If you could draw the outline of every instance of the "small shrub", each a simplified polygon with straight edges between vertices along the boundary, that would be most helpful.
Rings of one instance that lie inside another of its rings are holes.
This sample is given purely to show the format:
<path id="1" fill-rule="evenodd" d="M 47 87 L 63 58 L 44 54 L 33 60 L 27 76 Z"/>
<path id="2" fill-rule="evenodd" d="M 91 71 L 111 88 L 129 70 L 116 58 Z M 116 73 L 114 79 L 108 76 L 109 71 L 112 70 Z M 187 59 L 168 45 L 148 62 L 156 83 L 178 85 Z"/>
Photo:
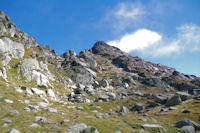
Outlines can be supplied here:
<path id="1" fill-rule="evenodd" d="M 72 70 L 76 72 L 79 72 L 80 70 L 80 66 L 75 66 L 71 68 L 73 69 Z"/>

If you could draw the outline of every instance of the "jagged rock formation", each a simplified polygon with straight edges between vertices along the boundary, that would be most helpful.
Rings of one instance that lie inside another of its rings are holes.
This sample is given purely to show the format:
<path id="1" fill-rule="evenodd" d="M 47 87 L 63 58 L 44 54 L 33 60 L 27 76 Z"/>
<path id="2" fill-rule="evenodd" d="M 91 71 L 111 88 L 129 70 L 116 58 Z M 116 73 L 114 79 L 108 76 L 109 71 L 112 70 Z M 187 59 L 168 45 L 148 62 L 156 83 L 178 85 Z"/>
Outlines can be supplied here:
<path id="1" fill-rule="evenodd" d="M 42 111 L 51 113 L 59 114 L 62 119 L 64 114 L 71 113 L 69 110 L 76 108 L 80 113 L 83 109 L 82 104 L 79 107 L 79 103 L 91 103 L 89 106 L 85 105 L 87 109 L 95 108 L 105 113 L 101 113 L 96 110 L 89 111 L 95 113 L 95 119 L 99 118 L 109 119 L 113 114 L 118 115 L 121 121 L 133 129 L 136 128 L 120 117 L 131 114 L 130 112 L 138 113 L 144 115 L 150 111 L 153 115 L 157 113 L 153 109 L 158 107 L 161 111 L 170 110 L 174 110 L 175 106 L 193 99 L 200 100 L 200 78 L 193 75 L 182 74 L 174 69 L 163 65 L 151 63 L 140 58 L 132 56 L 115 47 L 109 45 L 102 41 L 96 42 L 92 48 L 88 50 L 84 50 L 77 54 L 71 49 L 60 56 L 48 46 L 42 45 L 38 45 L 34 38 L 19 30 L 16 27 L 4 13 L 0 10 L 0 89 L 0 106 L 2 101 L 6 104 L 10 104 L 15 107 L 19 104 L 18 102 L 23 105 L 23 111 L 30 112 L 36 112 L 43 115 Z M 75 112 L 72 126 L 69 126 L 68 131 L 75 131 L 74 127 L 81 126 L 75 123 L 79 116 Z M 96 102 L 107 103 L 110 107 L 109 112 L 105 112 L 100 106 L 95 105 Z M 95 127 L 86 127 L 80 129 L 80 132 L 99 132 Z M 38 116 L 36 122 L 44 124 L 52 124 L 44 117 Z M 56 130 L 60 129 L 66 121 L 62 121 L 55 123 L 51 129 Z M 141 124 L 145 130 L 152 128 L 153 124 Z M 42 127 L 36 123 L 32 123 L 31 127 Z M 4 122 L 4 126 L 8 128 L 8 122 Z M 6 96 L 11 94 L 11 100 Z M 118 118 L 118 116 L 111 118 L 113 119 Z M 71 104 L 78 105 L 73 107 Z M 10 91 L 8 88 L 14 88 Z M 118 104 L 109 104 L 113 102 Z M 5 95 L 1 96 L 1 92 Z M 28 100 L 22 98 L 30 98 Z M 158 125 L 159 129 L 162 126 Z M 92 116 L 86 116 L 90 118 Z M 113 122 L 111 119 L 109 122 Z M 84 122 L 82 125 L 86 125 Z"/>

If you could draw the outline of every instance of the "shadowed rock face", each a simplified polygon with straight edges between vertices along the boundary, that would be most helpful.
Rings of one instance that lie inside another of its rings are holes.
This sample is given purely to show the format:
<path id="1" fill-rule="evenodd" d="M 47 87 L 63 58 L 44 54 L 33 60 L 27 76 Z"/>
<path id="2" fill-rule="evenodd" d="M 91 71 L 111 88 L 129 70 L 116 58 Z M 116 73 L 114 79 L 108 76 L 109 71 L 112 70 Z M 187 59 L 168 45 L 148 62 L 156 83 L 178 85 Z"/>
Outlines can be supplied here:
<path id="1" fill-rule="evenodd" d="M 198 78 L 192 75 L 185 75 L 179 72 L 178 72 L 173 68 L 172 68 L 158 64 L 154 64 L 150 62 L 145 61 L 140 58 L 133 56 L 132 56 L 127 53 L 123 52 L 119 49 L 115 47 L 109 45 L 102 41 L 97 41 L 99 42 L 96 42 L 91 50 L 92 51 L 94 55 L 100 55 L 106 57 L 107 59 L 112 61 L 112 64 L 117 66 L 118 67 L 123 68 L 124 71 L 132 73 L 136 73 L 140 76 L 138 78 L 139 82 L 145 85 L 159 88 L 166 89 L 167 86 L 165 85 L 166 83 L 170 85 L 172 87 L 178 90 L 186 90 L 186 91 L 195 89 L 199 89 L 198 84 L 199 86 L 199 82 Z M 178 82 L 174 80 L 179 80 L 179 82 Z"/>

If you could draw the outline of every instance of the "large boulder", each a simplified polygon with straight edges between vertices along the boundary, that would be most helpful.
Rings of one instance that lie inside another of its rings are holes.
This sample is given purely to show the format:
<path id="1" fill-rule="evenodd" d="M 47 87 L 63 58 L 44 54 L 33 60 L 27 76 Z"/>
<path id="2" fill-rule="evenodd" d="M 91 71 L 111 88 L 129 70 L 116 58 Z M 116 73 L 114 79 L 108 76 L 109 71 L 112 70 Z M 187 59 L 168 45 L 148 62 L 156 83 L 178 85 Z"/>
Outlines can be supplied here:
<path id="1" fill-rule="evenodd" d="M 69 126 L 67 130 L 68 132 L 69 133 L 82 133 L 85 128 L 86 130 L 87 126 L 85 123 L 74 123 L 73 125 Z"/>
<path id="2" fill-rule="evenodd" d="M 134 105 L 131 110 L 132 111 L 139 111 L 137 112 L 143 111 L 144 107 L 144 104 L 142 103 L 138 103 L 134 104 Z"/>
<path id="3" fill-rule="evenodd" d="M 195 128 L 194 127 L 189 125 L 190 126 L 185 126 L 181 127 L 182 132 L 185 133 L 195 133 Z"/>
<path id="4" fill-rule="evenodd" d="M 152 101 L 148 100 L 150 101 L 147 101 L 148 106 L 146 107 L 149 108 L 153 108 L 160 105 L 159 103 Z"/>
<path id="5" fill-rule="evenodd" d="M 166 89 L 165 85 L 164 84 L 161 80 L 157 78 L 154 78 L 150 77 L 146 78 L 142 77 L 144 78 L 139 78 L 140 82 L 145 85 L 158 88 L 161 89 Z"/>
<path id="6" fill-rule="evenodd" d="M 105 79 L 103 79 L 98 82 L 100 87 L 104 87 L 105 88 L 109 86 L 109 84 L 107 80 Z"/>
<path id="7" fill-rule="evenodd" d="M 165 106 L 168 107 L 178 105 L 181 101 L 181 99 L 179 95 L 175 95 L 173 96 L 166 102 Z"/>
<path id="8" fill-rule="evenodd" d="M 97 102 L 100 101 L 108 102 L 109 101 L 109 97 L 110 96 L 106 95 L 99 94 L 96 100 Z"/>
<path id="9" fill-rule="evenodd" d="M 90 69 L 82 66 L 73 66 L 70 70 L 68 74 L 68 75 L 74 82 L 79 83 L 84 85 L 88 85 L 93 83 L 96 78 L 96 73 Z"/>
<path id="10" fill-rule="evenodd" d="M 200 125 L 197 123 L 187 118 L 185 118 L 181 120 L 176 123 L 176 127 L 178 128 L 182 128 L 184 126 L 192 126 L 196 129 L 194 130 L 200 130 Z"/>
<path id="11" fill-rule="evenodd" d="M 153 93 L 152 96 L 154 99 L 156 103 L 165 104 L 167 101 L 168 97 L 162 94 Z"/>
<path id="12" fill-rule="evenodd" d="M 190 96 L 188 93 L 184 92 L 176 92 L 176 94 L 180 96 L 181 100 L 183 101 L 187 100 Z"/>

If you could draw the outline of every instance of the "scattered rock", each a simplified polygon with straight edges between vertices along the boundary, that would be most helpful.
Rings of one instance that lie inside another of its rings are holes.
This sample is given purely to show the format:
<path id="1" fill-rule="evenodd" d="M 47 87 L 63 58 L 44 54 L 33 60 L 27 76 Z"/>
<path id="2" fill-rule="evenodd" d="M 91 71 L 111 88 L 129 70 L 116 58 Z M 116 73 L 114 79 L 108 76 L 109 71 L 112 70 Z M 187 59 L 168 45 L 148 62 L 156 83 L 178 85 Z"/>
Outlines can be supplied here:
<path id="1" fill-rule="evenodd" d="M 42 107 L 46 107 L 50 105 L 49 103 L 43 102 L 38 102 L 38 104 L 37 102 L 38 106 Z"/>
<path id="2" fill-rule="evenodd" d="M 9 133 L 22 133 L 20 131 L 14 128 L 12 128 L 12 129 L 7 132 Z"/>
<path id="3" fill-rule="evenodd" d="M 36 128 L 40 127 L 40 125 L 36 123 L 34 123 L 29 126 L 31 127 L 35 127 Z"/>
<path id="4" fill-rule="evenodd" d="M 13 115 L 18 115 L 20 113 L 16 110 L 10 110 L 9 112 Z"/>
<path id="5" fill-rule="evenodd" d="M 52 113 L 57 113 L 57 110 L 53 108 L 46 108 L 45 110 Z"/>
<path id="6" fill-rule="evenodd" d="M 7 123 L 8 124 L 12 124 L 12 120 L 10 120 L 6 118 L 5 118 L 3 119 L 2 120 L 2 121 Z"/>
<path id="7" fill-rule="evenodd" d="M 31 110 L 37 112 L 39 111 L 39 106 L 35 105 L 29 105 L 27 109 L 26 106 L 24 109 L 28 111 L 29 110 Z"/>
<path id="8" fill-rule="evenodd" d="M 106 95 L 108 95 L 110 100 L 112 100 L 116 99 L 116 94 L 112 92 L 107 92 Z"/>
<path id="9" fill-rule="evenodd" d="M 0 69 L 0 77 L 1 77 L 7 82 L 8 82 L 7 77 L 7 75 L 5 67 L 1 68 Z"/>
<path id="10" fill-rule="evenodd" d="M 45 92 L 39 89 L 35 88 L 31 88 L 31 91 L 36 94 L 39 95 L 45 95 Z"/>
<path id="11" fill-rule="evenodd" d="M 9 104 L 12 104 L 14 102 L 12 100 L 8 99 L 4 99 L 5 102 Z"/>
<path id="12" fill-rule="evenodd" d="M 30 102 L 30 100 L 24 100 L 25 105 L 26 104 L 29 104 Z"/>
<path id="13" fill-rule="evenodd" d="M 183 113 L 191 113 L 193 111 L 186 109 L 181 112 Z"/>
<path id="14" fill-rule="evenodd" d="M 155 123 L 159 122 L 154 118 L 151 117 L 151 120 Z"/>
<path id="15" fill-rule="evenodd" d="M 57 99 L 56 98 L 54 91 L 52 89 L 48 89 L 47 91 L 47 95 L 53 100 Z"/>
<path id="16" fill-rule="evenodd" d="M 179 108 L 175 107 L 169 107 L 169 110 L 177 110 Z"/>
<path id="17" fill-rule="evenodd" d="M 33 93 L 30 89 L 26 89 L 26 91 L 29 95 L 33 95 Z"/>
<path id="18" fill-rule="evenodd" d="M 109 116 L 109 114 L 107 113 L 106 114 L 105 112 L 104 117 L 106 120 Z"/>
<path id="19" fill-rule="evenodd" d="M 59 126 L 58 128 L 57 124 L 54 124 L 52 128 L 51 129 L 59 130 Z"/>
<path id="20" fill-rule="evenodd" d="M 147 119 L 143 117 L 139 117 L 136 119 L 146 122 L 147 120 Z"/>
<path id="21" fill-rule="evenodd" d="M 36 122 L 41 122 L 42 123 L 49 124 L 49 123 L 46 119 L 45 117 L 40 116 L 36 116 L 35 119 Z"/>
<path id="22" fill-rule="evenodd" d="M 162 132 L 163 129 L 162 126 L 153 124 L 142 124 L 141 126 L 146 130 L 148 130 L 158 132 Z"/>
<path id="23" fill-rule="evenodd" d="M 96 117 L 98 118 L 102 118 L 102 115 L 104 114 L 100 113 L 96 113 Z"/>
<path id="24" fill-rule="evenodd" d="M 81 133 L 99 133 L 97 129 L 94 127 L 88 127 L 84 129 Z"/>
<path id="25" fill-rule="evenodd" d="M 8 124 L 6 123 L 5 123 L 1 126 L 3 127 L 1 128 L 8 127 Z"/>
<path id="26" fill-rule="evenodd" d="M 64 119 L 64 120 L 59 122 L 60 126 L 61 125 L 70 121 L 69 119 Z"/>
<path id="27" fill-rule="evenodd" d="M 78 110 L 82 110 L 85 109 L 81 106 L 78 106 L 77 109 Z"/>
<path id="28" fill-rule="evenodd" d="M 124 106 L 122 106 L 119 111 L 119 113 L 123 115 L 127 113 L 129 113 L 129 109 Z"/>

